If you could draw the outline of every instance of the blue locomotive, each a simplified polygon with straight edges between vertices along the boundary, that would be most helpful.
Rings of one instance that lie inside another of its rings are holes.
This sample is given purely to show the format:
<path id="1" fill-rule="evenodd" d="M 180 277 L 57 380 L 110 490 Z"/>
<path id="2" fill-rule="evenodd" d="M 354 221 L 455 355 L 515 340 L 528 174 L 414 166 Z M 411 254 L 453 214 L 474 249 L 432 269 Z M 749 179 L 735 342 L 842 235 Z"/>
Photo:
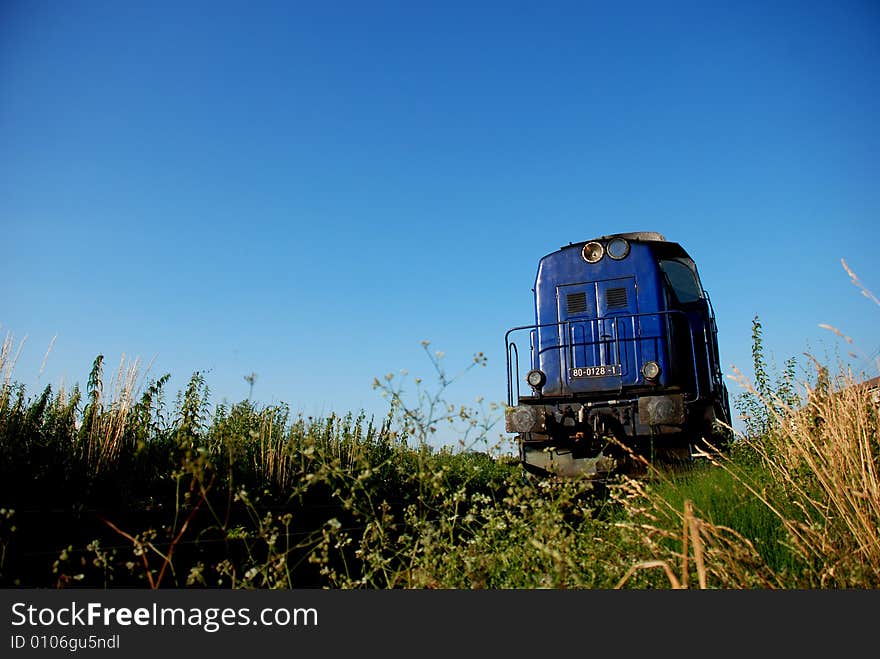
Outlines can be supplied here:
<path id="1" fill-rule="evenodd" d="M 635 232 L 609 235 L 563 247 L 539 260 L 534 289 L 535 324 L 511 329 L 505 335 L 508 386 L 505 430 L 518 436 L 522 464 L 529 474 L 600 477 L 622 472 L 638 472 L 646 461 L 690 459 L 703 442 L 724 450 L 730 426 L 729 400 L 720 365 L 714 309 L 703 287 L 695 263 L 682 246 L 655 232 Z"/>

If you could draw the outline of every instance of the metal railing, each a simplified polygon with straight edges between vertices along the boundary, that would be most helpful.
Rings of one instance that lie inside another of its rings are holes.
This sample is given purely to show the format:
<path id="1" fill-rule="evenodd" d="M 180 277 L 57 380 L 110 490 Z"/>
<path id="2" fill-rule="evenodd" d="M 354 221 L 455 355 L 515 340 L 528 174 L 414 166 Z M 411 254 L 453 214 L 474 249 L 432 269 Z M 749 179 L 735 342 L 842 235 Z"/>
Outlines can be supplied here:
<path id="1" fill-rule="evenodd" d="M 559 384 L 564 394 L 573 394 L 566 376 L 570 367 L 570 357 L 575 347 L 598 346 L 601 354 L 601 345 L 612 344 L 617 363 L 621 363 L 621 342 L 628 342 L 633 344 L 633 363 L 637 369 L 642 362 L 642 344 L 648 341 L 665 340 L 666 355 L 672 355 L 672 331 L 667 321 L 674 316 L 682 316 L 688 331 L 691 364 L 695 391 L 692 400 L 698 399 L 701 395 L 694 332 L 687 314 L 680 309 L 632 314 L 616 314 L 608 316 L 573 319 L 551 323 L 524 325 L 509 329 L 505 335 L 505 348 L 508 385 L 508 405 L 514 405 L 520 396 L 519 349 L 516 342 L 511 340 L 513 333 L 530 330 L 530 348 L 532 352 L 537 349 L 537 355 L 532 354 L 531 361 L 539 365 L 541 354 L 559 350 Z M 571 341 L 573 326 L 594 323 L 599 326 L 609 322 L 614 322 L 613 335 L 602 335 L 599 340 L 587 341 Z M 641 332 L 641 318 L 656 317 L 661 328 L 659 336 L 644 337 Z M 539 345 L 539 329 L 557 327 L 557 335 L 561 341 L 543 347 Z M 622 336 L 618 329 L 621 322 L 629 322 L 632 334 Z M 708 369 L 710 367 L 708 339 L 704 325 L 703 330 Z M 618 376 L 620 392 L 623 387 L 623 371 Z"/>

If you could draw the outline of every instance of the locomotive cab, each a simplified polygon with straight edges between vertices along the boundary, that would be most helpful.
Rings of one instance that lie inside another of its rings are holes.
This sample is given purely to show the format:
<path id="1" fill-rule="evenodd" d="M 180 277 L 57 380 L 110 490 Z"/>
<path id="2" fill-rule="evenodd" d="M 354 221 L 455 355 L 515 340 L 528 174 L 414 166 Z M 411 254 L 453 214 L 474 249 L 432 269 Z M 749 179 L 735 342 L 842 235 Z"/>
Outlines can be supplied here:
<path id="1" fill-rule="evenodd" d="M 689 459 L 695 447 L 706 442 L 722 449 L 730 420 L 728 397 L 720 369 L 714 312 L 693 260 L 680 245 L 653 231 L 610 235 L 563 247 L 540 260 L 534 286 L 535 324 L 510 329 L 505 336 L 508 379 L 507 431 L 518 435 L 521 461 L 530 473 L 598 477 L 619 471 L 637 471 L 642 462 L 635 455 L 648 459 Z"/>

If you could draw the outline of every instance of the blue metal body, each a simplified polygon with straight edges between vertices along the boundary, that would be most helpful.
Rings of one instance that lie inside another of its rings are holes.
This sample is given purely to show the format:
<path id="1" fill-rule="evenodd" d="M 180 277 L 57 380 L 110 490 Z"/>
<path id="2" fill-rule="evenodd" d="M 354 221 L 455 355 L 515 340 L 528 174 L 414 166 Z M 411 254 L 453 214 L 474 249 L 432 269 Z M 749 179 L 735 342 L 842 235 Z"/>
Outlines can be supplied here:
<path id="1" fill-rule="evenodd" d="M 584 262 L 578 246 L 565 248 L 541 259 L 535 281 L 536 330 L 531 348 L 532 368 L 544 370 L 549 380 L 543 391 L 545 396 L 612 391 L 639 384 L 642 379 L 639 369 L 642 362 L 649 359 L 659 361 L 664 380 L 668 371 L 668 356 L 663 349 L 662 321 L 657 312 L 663 311 L 658 282 L 659 271 L 645 244 L 635 244 L 626 260 L 616 261 L 607 258 L 592 266 Z M 620 376 L 569 378 L 570 369 L 602 365 L 621 365 Z"/>
<path id="2" fill-rule="evenodd" d="M 719 427 L 729 423 L 728 395 L 720 370 L 714 313 L 693 261 L 681 246 L 654 233 L 617 234 L 567 246 L 540 259 L 534 286 L 535 324 L 511 329 L 505 337 L 508 361 L 508 431 L 518 432 L 524 463 L 534 471 L 550 471 L 553 466 L 566 472 L 596 471 L 611 452 L 602 437 L 613 437 L 616 444 L 654 455 L 656 448 L 678 456 L 693 454 L 691 448 L 701 440 L 721 440 Z M 626 241 L 627 254 L 616 260 L 606 254 L 593 264 L 587 261 L 583 250 L 598 244 L 604 247 L 615 238 Z M 540 387 L 521 383 L 520 360 L 540 375 Z M 660 371 L 652 377 L 649 367 Z M 527 344 L 528 358 L 521 354 Z"/>

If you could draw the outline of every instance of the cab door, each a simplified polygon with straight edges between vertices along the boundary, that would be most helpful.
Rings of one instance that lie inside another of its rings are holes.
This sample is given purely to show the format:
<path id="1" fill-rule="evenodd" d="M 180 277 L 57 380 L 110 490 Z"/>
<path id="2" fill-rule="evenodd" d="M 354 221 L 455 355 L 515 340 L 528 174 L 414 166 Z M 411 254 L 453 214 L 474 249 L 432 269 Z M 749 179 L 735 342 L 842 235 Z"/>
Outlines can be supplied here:
<path id="1" fill-rule="evenodd" d="M 572 391 L 577 392 L 616 388 L 625 384 L 636 384 L 638 372 L 635 366 L 634 343 L 638 319 L 633 315 L 637 313 L 635 278 L 627 277 L 602 281 L 559 286 L 557 292 L 561 344 L 566 347 L 564 351 L 565 362 L 563 375 Z"/>

